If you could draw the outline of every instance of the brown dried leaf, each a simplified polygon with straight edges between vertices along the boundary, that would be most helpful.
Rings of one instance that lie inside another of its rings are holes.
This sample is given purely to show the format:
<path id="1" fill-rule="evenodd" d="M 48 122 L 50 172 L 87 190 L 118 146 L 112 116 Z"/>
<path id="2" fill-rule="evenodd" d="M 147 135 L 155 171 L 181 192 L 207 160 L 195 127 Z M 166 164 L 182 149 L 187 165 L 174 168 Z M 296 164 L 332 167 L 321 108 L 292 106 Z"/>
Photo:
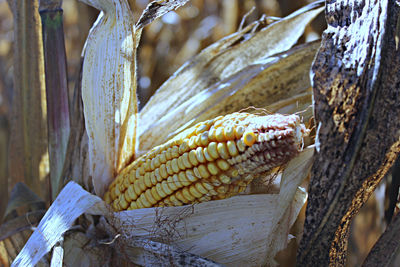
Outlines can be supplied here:
<path id="1" fill-rule="evenodd" d="M 142 28 L 153 21 L 154 20 L 170 11 L 174 10 L 186 4 L 189 0 L 160 0 L 158 1 L 154 1 L 149 4 L 143 12 L 141 16 L 136 24 L 136 26 L 138 29 Z"/>
<path id="2" fill-rule="evenodd" d="M 400 151 L 400 87 L 400 55 L 396 49 L 394 35 L 400 8 L 395 2 L 385 0 L 357 5 L 353 2 L 343 1 L 328 1 L 326 17 L 329 27 L 324 33 L 320 50 L 317 55 L 312 70 L 315 106 L 315 118 L 318 129 L 317 146 L 312 173 L 304 234 L 299 251 L 297 265 L 304 266 L 345 265 L 348 231 L 351 220 L 368 198 L 395 161 Z"/>

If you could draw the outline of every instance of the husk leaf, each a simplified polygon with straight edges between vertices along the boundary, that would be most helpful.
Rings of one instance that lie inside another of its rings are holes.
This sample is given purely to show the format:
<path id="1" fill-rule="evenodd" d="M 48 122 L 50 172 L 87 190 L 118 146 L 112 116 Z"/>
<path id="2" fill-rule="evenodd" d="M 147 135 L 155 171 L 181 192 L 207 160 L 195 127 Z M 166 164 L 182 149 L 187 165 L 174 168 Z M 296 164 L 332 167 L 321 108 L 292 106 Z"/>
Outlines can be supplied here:
<path id="1" fill-rule="evenodd" d="M 135 58 L 137 42 L 140 37 L 140 30 L 136 36 L 132 13 L 126 0 L 103 0 L 99 1 L 89 0 L 81 0 L 93 6 L 102 11 L 91 30 L 87 39 L 84 54 L 82 85 L 82 94 L 86 127 L 89 139 L 89 155 L 90 169 L 96 194 L 101 196 L 109 183 L 126 164 L 134 158 L 135 152 L 137 102 L 136 93 L 136 67 Z"/>

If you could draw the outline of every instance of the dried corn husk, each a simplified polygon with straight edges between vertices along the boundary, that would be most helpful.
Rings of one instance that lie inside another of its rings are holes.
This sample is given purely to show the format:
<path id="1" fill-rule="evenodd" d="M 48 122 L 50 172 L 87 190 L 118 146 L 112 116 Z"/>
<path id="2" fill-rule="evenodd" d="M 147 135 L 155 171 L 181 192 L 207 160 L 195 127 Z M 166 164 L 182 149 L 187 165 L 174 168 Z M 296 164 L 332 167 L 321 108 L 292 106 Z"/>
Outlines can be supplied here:
<path id="1" fill-rule="evenodd" d="M 72 181 L 62 190 L 13 264 L 34 264 L 62 238 L 63 233 L 71 227 L 74 220 L 84 212 L 91 214 L 104 215 L 110 225 L 106 225 L 110 229 L 117 229 L 119 236 L 108 244 L 117 247 L 117 251 L 130 259 L 133 263 L 144 265 L 164 264 L 159 256 L 166 252 L 150 249 L 143 240 L 152 240 L 164 242 L 181 251 L 190 252 L 229 266 L 258 266 L 262 265 L 275 266 L 274 258 L 277 252 L 285 248 L 288 242 L 288 233 L 306 199 L 307 195 L 299 186 L 308 175 L 312 162 L 313 148 L 307 148 L 289 163 L 282 176 L 279 194 L 242 195 L 228 199 L 202 203 L 191 206 L 141 209 L 116 213 L 112 213 L 98 197 L 90 194 Z M 98 253 L 108 252 L 104 250 Z M 33 256 L 32 251 L 37 252 Z"/>
<path id="2" fill-rule="evenodd" d="M 86 127 L 89 138 L 89 150 L 90 172 L 96 194 L 102 195 L 105 188 L 115 175 L 122 168 L 134 157 L 137 119 L 136 76 L 136 70 L 135 57 L 137 42 L 140 36 L 140 30 L 136 36 L 132 12 L 126 0 L 81 0 L 102 11 L 90 32 L 85 46 L 82 82 L 82 94 Z"/>

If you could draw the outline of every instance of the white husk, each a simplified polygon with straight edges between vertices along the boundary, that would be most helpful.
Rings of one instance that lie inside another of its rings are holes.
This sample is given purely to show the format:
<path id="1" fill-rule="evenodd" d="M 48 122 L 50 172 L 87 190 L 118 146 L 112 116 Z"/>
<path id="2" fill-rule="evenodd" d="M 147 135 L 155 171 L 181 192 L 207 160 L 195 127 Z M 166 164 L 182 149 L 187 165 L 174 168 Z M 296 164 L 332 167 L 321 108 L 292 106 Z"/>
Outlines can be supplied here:
<path id="1" fill-rule="evenodd" d="M 191 206 L 141 209 L 116 213 L 109 220 L 122 236 L 123 241 L 128 243 L 136 237 L 144 237 L 169 243 L 185 251 L 205 257 L 228 266 L 259 266 L 264 265 L 275 266 L 274 258 L 278 252 L 287 247 L 289 232 L 307 198 L 307 193 L 299 187 L 308 174 L 312 163 L 313 148 L 308 148 L 297 157 L 289 163 L 282 176 L 281 185 L 279 194 L 244 195 L 218 201 L 205 202 Z M 145 265 L 149 262 L 155 263 L 153 259 L 146 258 L 144 249 L 136 249 L 124 251 L 138 264 Z"/>
<path id="2" fill-rule="evenodd" d="M 224 200 L 207 202 L 190 206 L 142 209 L 116 213 L 112 214 L 101 199 L 89 193 L 73 182 L 67 184 L 49 209 L 21 252 L 15 260 L 14 264 L 23 263 L 28 266 L 33 266 L 58 242 L 62 239 L 62 234 L 71 227 L 75 219 L 85 212 L 91 214 L 104 215 L 121 236 L 116 240 L 126 244 L 135 241 L 135 237 L 143 237 L 167 242 L 181 250 L 191 252 L 229 266 L 258 266 L 262 265 L 275 266 L 274 258 L 278 252 L 285 248 L 289 240 L 289 231 L 306 200 L 307 193 L 298 187 L 308 175 L 312 162 L 313 148 L 308 148 L 289 163 L 282 176 L 280 194 L 243 195 Z M 133 249 L 128 246 L 124 246 L 126 250 L 121 252 L 137 264 L 156 263 L 159 259 L 156 251 L 149 254 L 139 247 Z"/>
<path id="3" fill-rule="evenodd" d="M 89 155 L 90 175 L 92 176 L 94 188 L 97 195 L 102 196 L 106 187 L 120 169 L 126 165 L 133 158 L 135 151 L 137 102 L 136 97 L 135 56 L 136 40 L 133 16 L 126 0 L 81 0 L 101 10 L 99 17 L 91 29 L 85 45 L 82 81 L 82 94 L 86 127 L 89 139 Z"/>

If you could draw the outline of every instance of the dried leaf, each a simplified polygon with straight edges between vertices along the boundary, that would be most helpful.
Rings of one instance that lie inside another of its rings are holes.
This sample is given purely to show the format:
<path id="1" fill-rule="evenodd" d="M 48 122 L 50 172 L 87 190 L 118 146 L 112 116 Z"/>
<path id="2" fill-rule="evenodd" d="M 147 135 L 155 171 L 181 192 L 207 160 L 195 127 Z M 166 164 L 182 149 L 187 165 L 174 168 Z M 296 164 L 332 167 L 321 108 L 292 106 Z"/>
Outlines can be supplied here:
<path id="1" fill-rule="evenodd" d="M 112 225 L 122 236 L 115 241 L 129 246 L 121 252 L 128 254 L 131 259 L 136 259 L 135 264 L 143 264 L 144 250 L 137 247 L 134 240 L 139 237 L 151 239 L 169 244 L 180 249 L 215 261 L 230 266 L 258 266 L 267 264 L 273 267 L 276 253 L 287 246 L 289 229 L 296 219 L 298 213 L 305 202 L 307 194 L 303 190 L 297 189 L 299 184 L 307 177 L 311 164 L 313 149 L 311 148 L 303 152 L 289 163 L 288 167 L 282 177 L 281 189 L 279 194 L 244 195 L 222 200 L 202 203 L 190 206 L 141 209 L 116 213 L 108 219 Z"/>
<path id="2" fill-rule="evenodd" d="M 119 1 L 115 0 L 81 0 L 102 11 L 90 32 L 85 46 L 82 83 L 82 94 L 86 127 L 89 139 L 89 152 L 90 172 L 96 194 L 102 195 L 106 187 L 118 172 L 122 168 L 134 158 L 135 151 L 137 102 L 136 95 L 136 65 L 135 58 L 137 43 L 140 36 L 140 31 L 136 32 L 134 26 L 133 15 L 126 0 Z"/>
<path id="3" fill-rule="evenodd" d="M 312 100 L 309 77 L 309 69 L 319 46 L 319 42 L 313 42 L 267 58 L 254 63 L 244 68 L 239 72 L 204 89 L 186 100 L 167 113 L 162 115 L 156 122 L 140 124 L 141 133 L 140 140 L 141 149 L 146 150 L 167 140 L 185 128 L 198 122 L 213 118 L 219 115 L 224 115 L 252 106 L 264 108 L 271 112 L 293 113 L 305 110 L 312 105 Z M 160 99 L 158 104 L 148 110 L 155 113 L 159 106 L 163 107 L 170 102 Z M 308 109 L 307 113 L 302 114 L 308 120 L 312 115 L 312 109 Z M 145 127 L 151 127 L 143 133 Z M 158 131 L 154 129 L 163 129 L 163 131 Z M 175 118 L 183 118 L 178 120 Z"/>
<path id="4" fill-rule="evenodd" d="M 319 149 L 315 155 L 310 186 L 304 234 L 300 246 L 297 263 L 300 266 L 322 266 L 330 264 L 336 266 L 346 265 L 348 231 L 352 219 L 369 197 L 395 161 L 400 151 L 400 87 L 400 55 L 396 49 L 394 35 L 400 8 L 394 1 L 385 1 L 367 2 L 359 5 L 345 1 L 328 1 L 326 17 L 329 26 L 324 33 L 322 43 L 312 68 L 312 72 L 315 106 L 315 117 L 318 128 Z"/>
<path id="5" fill-rule="evenodd" d="M 103 202 L 99 197 L 93 195 L 82 189 L 82 187 L 73 182 L 69 182 L 64 188 L 50 207 L 22 250 L 13 262 L 12 266 L 34 266 L 47 252 L 51 250 L 54 245 L 61 240 L 63 234 L 72 226 L 76 219 L 85 212 L 90 209 L 94 212 L 98 211 L 94 207 L 95 204 Z"/>
<path id="6" fill-rule="evenodd" d="M 175 128 L 159 128 L 155 123 L 162 121 L 164 116 L 171 114 L 190 98 L 219 83 L 223 86 L 224 82 L 235 75 L 239 76 L 239 72 L 245 70 L 248 66 L 253 66 L 253 73 L 256 69 L 258 61 L 267 61 L 270 56 L 287 50 L 293 46 L 302 34 L 306 25 L 317 15 L 322 11 L 321 1 L 317 1 L 278 21 L 266 27 L 264 19 L 259 20 L 240 31 L 224 38 L 205 49 L 191 60 L 186 63 L 167 81 L 160 87 L 140 113 L 140 126 L 138 133 L 140 137 L 140 151 L 147 151 L 153 147 L 153 142 L 161 143 L 166 140 L 155 138 L 151 134 L 160 133 L 159 129 L 163 129 L 164 134 Z M 191 121 L 183 117 L 182 126 Z M 270 57 L 270 62 L 275 61 L 276 57 Z M 251 74 L 246 77 L 251 80 Z M 211 96 L 206 94 L 205 99 Z M 246 83 L 242 82 L 242 86 Z"/>
<path id="7" fill-rule="evenodd" d="M 148 5 L 144 11 L 136 24 L 137 29 L 138 28 L 142 28 L 153 21 L 154 20 L 170 11 L 174 10 L 186 4 L 189 0 L 161 0 L 157 1 L 154 1 L 149 4 Z"/>

